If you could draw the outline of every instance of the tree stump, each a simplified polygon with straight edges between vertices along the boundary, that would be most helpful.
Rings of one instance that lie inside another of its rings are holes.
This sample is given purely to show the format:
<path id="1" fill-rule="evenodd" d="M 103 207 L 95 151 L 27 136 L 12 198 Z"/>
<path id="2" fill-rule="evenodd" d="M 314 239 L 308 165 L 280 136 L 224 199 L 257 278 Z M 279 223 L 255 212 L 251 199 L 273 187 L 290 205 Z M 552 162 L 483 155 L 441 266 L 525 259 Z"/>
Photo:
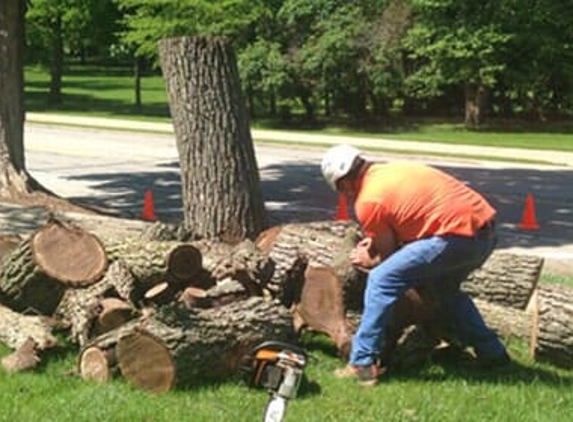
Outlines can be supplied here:
<path id="1" fill-rule="evenodd" d="M 243 301 L 234 302 L 222 307 L 189 311 L 178 308 L 166 307 L 149 317 L 142 319 L 140 324 L 129 333 L 121 337 L 117 345 L 117 357 L 122 375 L 133 385 L 155 393 L 165 392 L 177 385 L 189 385 L 201 381 L 222 379 L 236 372 L 244 354 L 261 341 L 272 339 L 288 341 L 293 339 L 292 319 L 288 309 L 258 297 L 253 297 Z"/>
<path id="2" fill-rule="evenodd" d="M 104 248 L 98 238 L 82 229 L 55 221 L 51 221 L 22 243 L 6 257 L 0 270 L 0 298 L 13 309 L 19 311 L 28 311 L 48 315 L 53 313 L 60 301 L 65 290 L 69 287 L 84 287 L 96 282 L 104 273 L 107 267 L 107 260 Z"/>
<path id="3" fill-rule="evenodd" d="M 265 224 L 265 212 L 255 154 L 248 123 L 248 118 L 241 90 L 235 55 L 231 43 L 223 38 L 201 38 L 181 37 L 162 40 L 159 45 L 159 54 L 168 94 L 181 165 L 184 222 L 186 227 L 202 237 L 222 239 L 233 243 L 247 238 L 252 239 L 261 231 Z"/>

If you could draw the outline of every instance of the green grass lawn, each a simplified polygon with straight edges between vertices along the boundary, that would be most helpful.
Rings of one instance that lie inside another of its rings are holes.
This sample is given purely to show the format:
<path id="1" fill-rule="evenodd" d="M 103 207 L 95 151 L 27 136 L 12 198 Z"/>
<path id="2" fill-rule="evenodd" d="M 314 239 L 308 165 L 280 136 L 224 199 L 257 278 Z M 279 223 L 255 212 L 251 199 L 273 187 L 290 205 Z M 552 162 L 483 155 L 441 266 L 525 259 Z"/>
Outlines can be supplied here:
<path id="1" fill-rule="evenodd" d="M 428 365 L 418 370 L 392 375 L 373 388 L 367 389 L 347 380 L 337 380 L 332 375 L 332 371 L 342 363 L 334 356 L 334 350 L 322 336 L 305 336 L 305 343 L 313 359 L 306 370 L 307 377 L 299 392 L 299 396 L 290 402 L 285 421 L 309 422 L 428 421 L 444 422 L 475 421 L 525 422 L 534 421 L 569 422 L 573 408 L 573 372 L 533 362 L 527 355 L 525 345 L 514 341 L 508 343 L 515 362 L 509 370 L 502 373 L 486 373 L 458 366 Z M 132 388 L 120 379 L 103 385 L 86 382 L 70 374 L 76 364 L 76 352 L 71 352 L 57 357 L 51 357 L 42 369 L 33 373 L 8 375 L 0 371 L 0 421 L 36 422 L 151 421 L 157 422 L 188 421 L 219 421 L 250 422 L 260 420 L 267 397 L 266 391 L 249 389 L 236 378 L 220 384 L 208 384 L 187 390 L 181 389 L 157 396 Z M 5 348 L 0 350 L 2 355 L 8 352 Z"/>
<path id="2" fill-rule="evenodd" d="M 49 77 L 45 70 L 38 67 L 27 67 L 25 76 L 26 110 L 34 112 L 60 113 L 102 117 L 157 120 L 162 122 L 170 119 L 163 78 L 159 75 L 147 76 L 142 79 L 142 108 L 138 111 L 134 106 L 134 81 L 129 69 L 123 69 L 75 65 L 67 68 L 63 78 L 63 103 L 55 105 L 48 103 Z M 573 122 L 534 124 L 530 122 L 494 122 L 480 131 L 467 131 L 461 122 L 450 122 L 422 119 L 411 121 L 397 120 L 381 126 L 360 129 L 330 124 L 315 130 L 324 133 L 381 137 L 390 139 L 477 145 L 488 145 L 508 147 L 550 149 L 573 151 Z M 252 121 L 252 128 L 263 128 L 275 127 L 297 130 L 301 128 L 293 123 L 289 124 L 265 121 Z"/>
<path id="3" fill-rule="evenodd" d="M 49 76 L 46 71 L 38 67 L 26 68 L 25 77 L 26 111 L 74 114 L 98 117 L 169 120 L 169 113 L 166 93 L 162 76 L 142 77 L 142 107 L 140 111 L 135 108 L 134 79 L 128 70 L 85 66 L 73 66 L 65 72 L 62 83 L 62 103 L 53 105 L 48 102 L 49 82 Z"/>

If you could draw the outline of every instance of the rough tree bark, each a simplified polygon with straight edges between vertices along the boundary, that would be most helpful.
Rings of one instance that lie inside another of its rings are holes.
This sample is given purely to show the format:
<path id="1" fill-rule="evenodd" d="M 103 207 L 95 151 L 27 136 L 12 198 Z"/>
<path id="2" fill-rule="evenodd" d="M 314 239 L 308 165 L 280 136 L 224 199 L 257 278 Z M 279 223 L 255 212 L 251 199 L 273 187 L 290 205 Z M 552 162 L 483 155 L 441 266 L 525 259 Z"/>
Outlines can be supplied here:
<path id="1" fill-rule="evenodd" d="M 162 40 L 159 46 L 161 64 L 167 87 L 181 165 L 182 189 L 185 225 L 199 235 L 209 238 L 220 238 L 232 242 L 255 237 L 265 225 L 265 215 L 258 170 L 243 97 L 241 91 L 235 55 L 230 43 L 222 38 L 198 38 L 182 37 Z"/>
<path id="2" fill-rule="evenodd" d="M 23 138 L 24 116 L 23 91 L 24 22 L 25 0 L 5 0 L 0 3 L 0 141 L 0 196 L 9 197 L 16 192 L 28 192 L 30 180 L 25 168 Z"/>
<path id="3" fill-rule="evenodd" d="M 139 286 L 141 296 L 149 289 L 158 283 L 165 282 L 172 284 L 197 283 L 201 284 L 202 254 L 200 250 L 191 244 L 174 241 L 147 241 L 140 239 L 132 238 L 123 240 L 117 239 L 113 241 L 104 241 L 106 245 L 106 253 L 110 260 L 120 259 L 129 267 Z"/>
<path id="4" fill-rule="evenodd" d="M 292 317 L 286 308 L 258 297 L 253 297 L 246 300 L 232 303 L 221 307 L 187 312 L 173 307 L 162 308 L 155 314 L 143 319 L 137 328 L 119 339 L 116 349 L 116 355 L 122 375 L 132 384 L 146 390 L 158 393 L 166 391 L 176 386 L 190 385 L 201 381 L 222 379 L 236 372 L 244 355 L 256 345 L 265 340 L 293 341 Z"/>
<path id="5" fill-rule="evenodd" d="M 54 221 L 47 224 L 32 236 L 24 241 L 3 260 L 0 270 L 0 299 L 17 311 L 31 310 L 41 314 L 51 315 L 55 311 L 67 287 L 82 287 L 96 282 L 104 273 L 107 267 L 107 260 L 103 246 L 96 237 L 80 229 Z"/>
<path id="6" fill-rule="evenodd" d="M 543 285 L 538 291 L 536 309 L 537 307 L 537 316 L 535 319 L 536 331 L 536 337 L 534 340 L 534 353 L 536 359 L 567 368 L 571 368 L 573 364 L 573 290 L 564 286 Z"/>
<path id="7" fill-rule="evenodd" d="M 536 287 L 544 261 L 541 257 L 530 255 L 518 255 L 495 251 L 481 268 L 471 273 L 461 287 L 474 298 L 478 298 L 500 305 L 525 310 Z"/>

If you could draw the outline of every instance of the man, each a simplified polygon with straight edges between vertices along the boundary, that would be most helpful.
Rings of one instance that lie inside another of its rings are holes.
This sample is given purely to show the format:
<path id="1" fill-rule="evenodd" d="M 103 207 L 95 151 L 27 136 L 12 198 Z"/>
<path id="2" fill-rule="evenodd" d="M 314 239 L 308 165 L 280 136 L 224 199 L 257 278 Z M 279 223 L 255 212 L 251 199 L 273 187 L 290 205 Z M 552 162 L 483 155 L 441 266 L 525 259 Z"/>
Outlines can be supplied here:
<path id="1" fill-rule="evenodd" d="M 508 363 L 510 359 L 504 347 L 494 332 L 487 327 L 470 297 L 459 290 L 459 285 L 475 269 L 481 266 L 491 253 L 496 243 L 495 228 L 495 210 L 482 196 L 457 179 L 437 169 L 422 164 L 402 162 L 383 164 L 375 164 L 366 160 L 358 149 L 347 145 L 338 145 L 327 151 L 321 165 L 323 176 L 332 188 L 354 200 L 355 213 L 365 236 L 351 252 L 350 259 L 353 264 L 369 271 L 364 300 L 364 309 L 360 324 L 354 337 L 348 365 L 334 373 L 339 378 L 355 377 L 362 386 L 376 385 L 379 372 L 378 360 L 392 308 L 397 299 L 408 289 L 423 281 L 429 282 L 440 297 L 441 304 L 457 339 L 473 349 L 479 361 L 485 366 L 494 366 Z"/>

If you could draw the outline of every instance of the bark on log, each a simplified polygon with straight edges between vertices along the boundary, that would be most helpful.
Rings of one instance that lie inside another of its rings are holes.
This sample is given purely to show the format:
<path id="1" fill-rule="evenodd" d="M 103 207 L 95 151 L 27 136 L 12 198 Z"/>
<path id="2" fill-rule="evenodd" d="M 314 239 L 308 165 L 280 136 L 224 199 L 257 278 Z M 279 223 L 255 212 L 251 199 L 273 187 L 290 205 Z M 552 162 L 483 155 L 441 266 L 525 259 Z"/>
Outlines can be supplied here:
<path id="1" fill-rule="evenodd" d="M 37 343 L 32 338 L 28 338 L 16 351 L 2 359 L 1 363 L 6 372 L 11 373 L 20 372 L 32 369 L 40 362 L 40 358 L 38 355 L 38 350 Z"/>
<path id="2" fill-rule="evenodd" d="M 83 346 L 80 352 L 78 362 L 78 371 L 82 379 L 99 382 L 101 383 L 106 382 L 119 373 L 116 354 L 116 347 L 120 337 L 130 332 L 139 324 L 139 320 L 131 320 L 119 327 L 95 338 L 91 339 L 87 344 Z"/>
<path id="3" fill-rule="evenodd" d="M 66 288 L 87 286 L 99 280 L 107 268 L 107 258 L 99 239 L 81 229 L 55 221 L 51 221 L 22 243 L 5 258 L 0 273 L 0 299 L 17 311 L 32 310 L 41 314 L 52 314 L 60 301 Z"/>
<path id="4" fill-rule="evenodd" d="M 49 349 L 55 347 L 58 343 L 54 333 L 55 328 L 59 328 L 57 321 L 51 318 L 40 316 L 23 315 L 12 310 L 4 306 L 0 305 L 0 341 L 13 349 L 18 349 L 30 338 L 37 344 L 37 348 L 41 350 Z"/>
<path id="5" fill-rule="evenodd" d="M 21 243 L 23 239 L 17 236 L 6 236 L 2 235 L 0 238 L 0 262 L 2 261 L 3 257 L 11 252 Z"/>
<path id="6" fill-rule="evenodd" d="M 70 339 L 82 346 L 92 337 L 92 326 L 99 313 L 101 300 L 105 298 L 120 298 L 129 303 L 134 307 L 138 300 L 137 293 L 137 283 L 130 271 L 123 261 L 119 260 L 111 263 L 105 275 L 102 280 L 95 284 L 83 289 L 68 289 L 65 293 L 55 313 L 59 317 L 66 321 L 70 324 Z"/>
<path id="7" fill-rule="evenodd" d="M 260 235 L 256 242 L 257 246 L 271 257 L 276 264 L 275 272 L 269 283 L 269 290 L 275 295 L 280 295 L 285 273 L 292 265 L 297 256 L 304 255 L 308 256 L 310 265 L 318 266 L 325 265 L 333 266 L 338 276 L 344 281 L 346 309 L 360 311 L 362 307 L 362 300 L 367 276 L 349 265 L 347 257 L 349 252 L 361 235 L 358 226 L 352 222 L 323 221 L 323 222 L 293 224 L 272 227 Z M 542 258 L 534 256 L 526 256 L 495 251 L 479 270 L 474 271 L 463 284 L 463 289 L 474 297 L 520 309 L 525 309 L 537 284 L 543 262 Z"/>
<path id="8" fill-rule="evenodd" d="M 138 327 L 120 338 L 117 347 L 117 357 L 122 374 L 132 385 L 157 393 L 169 390 L 175 386 L 194 384 L 200 381 L 221 379 L 235 373 L 244 354 L 261 341 L 272 339 L 287 341 L 293 340 L 292 319 L 288 309 L 258 297 L 253 297 L 246 300 L 232 303 L 218 308 L 190 311 L 174 308 L 162 308 L 155 314 L 150 317 L 142 319 Z"/>
<path id="9" fill-rule="evenodd" d="M 538 291 L 538 313 L 536 335 L 536 343 L 534 349 L 535 359 L 542 361 L 549 362 L 555 365 L 567 368 L 573 367 L 573 289 L 566 286 L 552 285 L 542 285 Z"/>
<path id="10" fill-rule="evenodd" d="M 262 251 L 267 253 L 275 264 L 275 270 L 266 287 L 274 297 L 282 297 L 284 290 L 287 273 L 294 268 L 296 260 L 303 256 L 308 260 L 308 265 L 317 267 L 326 266 L 332 267 L 340 279 L 344 281 L 345 302 L 350 310 L 362 305 L 362 295 L 366 276 L 353 268 L 347 258 L 350 251 L 360 236 L 358 226 L 351 222 L 343 222 L 325 221 L 319 222 L 295 224 L 273 227 L 262 233 L 255 242 Z"/>
<path id="11" fill-rule="evenodd" d="M 200 284 L 204 282 L 201 278 L 202 262 L 201 252 L 192 244 L 173 241 L 169 242 L 147 241 L 141 239 L 132 238 L 116 242 L 106 241 L 106 251 L 110 260 L 120 259 L 124 261 L 142 288 L 138 295 L 140 299 L 146 290 L 162 282 L 167 282 L 171 284 Z"/>
<path id="12" fill-rule="evenodd" d="M 462 288 L 473 297 L 481 299 L 508 307 L 525 310 L 537 285 L 544 259 L 540 257 L 506 253 L 495 251 L 488 259 L 480 269 L 474 271 L 462 284 Z"/>
<path id="13" fill-rule="evenodd" d="M 479 299 L 473 300 L 488 326 L 501 336 L 506 338 L 511 337 L 523 339 L 527 341 L 531 341 L 535 329 L 533 323 L 535 315 L 522 310 L 509 307 Z"/>

